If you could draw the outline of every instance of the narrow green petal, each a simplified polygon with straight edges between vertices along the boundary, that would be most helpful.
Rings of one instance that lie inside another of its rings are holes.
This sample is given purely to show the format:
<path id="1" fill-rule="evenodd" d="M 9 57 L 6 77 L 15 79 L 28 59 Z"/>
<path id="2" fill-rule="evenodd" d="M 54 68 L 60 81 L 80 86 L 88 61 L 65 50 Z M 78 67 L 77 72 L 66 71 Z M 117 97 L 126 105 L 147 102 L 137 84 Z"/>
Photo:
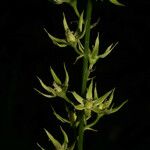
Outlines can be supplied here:
<path id="1" fill-rule="evenodd" d="M 45 97 L 50 98 L 54 98 L 56 96 L 54 95 L 45 94 L 40 91 L 36 89 L 35 89 L 37 92 Z"/>
<path id="2" fill-rule="evenodd" d="M 70 111 L 69 109 L 68 116 L 69 120 L 72 126 L 74 124 L 77 118 L 77 116 L 75 112 L 74 111 Z"/>
<path id="3" fill-rule="evenodd" d="M 84 110 L 85 114 L 85 119 L 87 120 L 91 118 L 91 115 L 92 111 L 88 109 L 86 109 Z"/>
<path id="4" fill-rule="evenodd" d="M 117 107 L 113 108 L 110 109 L 109 113 L 114 113 L 121 109 L 128 101 L 127 99 L 126 101 L 125 101 Z"/>
<path id="5" fill-rule="evenodd" d="M 56 84 L 61 85 L 62 84 L 60 80 L 56 74 L 55 74 L 54 70 L 50 67 L 50 71 L 54 80 L 56 83 Z"/>
<path id="6" fill-rule="evenodd" d="M 62 48 L 67 47 L 67 43 L 65 44 L 59 43 L 55 41 L 53 41 L 53 44 L 57 46 Z"/>
<path id="7" fill-rule="evenodd" d="M 78 12 L 77 5 L 77 0 L 69 0 L 70 4 L 69 2 L 70 6 L 74 9 L 75 14 L 79 17 L 80 17 L 79 10 Z"/>
<path id="8" fill-rule="evenodd" d="M 96 132 L 98 131 L 92 128 L 85 127 L 84 131 L 85 130 L 88 130 Z"/>
<path id="9" fill-rule="evenodd" d="M 67 149 L 69 150 L 74 150 L 75 146 L 75 142 L 71 145 L 72 146 Z"/>
<path id="10" fill-rule="evenodd" d="M 83 54 L 84 50 L 84 48 L 80 40 L 78 40 L 78 47 L 79 51 Z"/>
<path id="11" fill-rule="evenodd" d="M 72 93 L 75 98 L 80 104 L 84 105 L 83 101 L 84 99 L 79 95 L 75 92 L 72 92 Z"/>
<path id="12" fill-rule="evenodd" d="M 93 85 L 93 80 L 91 80 L 91 82 L 87 90 L 86 97 L 87 100 L 93 99 L 93 93 L 92 95 Z"/>
<path id="13" fill-rule="evenodd" d="M 85 22 L 84 28 L 82 33 L 79 35 L 78 39 L 82 39 L 84 36 L 86 32 L 87 26 L 87 22 Z"/>
<path id="14" fill-rule="evenodd" d="M 60 150 L 62 146 L 61 145 L 50 133 L 51 132 L 49 132 L 45 129 L 44 129 L 49 139 L 53 144 L 56 149 L 56 150 Z"/>
<path id="15" fill-rule="evenodd" d="M 63 144 L 64 150 L 66 150 L 68 145 L 68 137 L 66 133 L 62 128 L 63 127 L 60 127 L 64 137 L 64 141 Z"/>
<path id="16" fill-rule="evenodd" d="M 68 87 L 69 79 L 69 77 L 65 64 L 64 65 L 65 75 L 65 79 L 64 86 L 67 87 Z"/>
<path id="17" fill-rule="evenodd" d="M 91 25 L 90 29 L 92 29 L 97 26 L 100 21 L 100 18 L 98 18 L 96 22 Z"/>
<path id="18" fill-rule="evenodd" d="M 90 128 L 95 125 L 97 124 L 97 123 L 100 119 L 101 118 L 104 116 L 101 114 L 97 114 L 97 115 L 95 119 L 94 121 L 93 119 L 93 122 L 87 125 L 86 124 L 86 128 Z"/>
<path id="19" fill-rule="evenodd" d="M 110 2 L 116 5 L 121 6 L 125 6 L 125 5 L 119 2 L 117 1 L 119 0 L 109 0 Z"/>
<path id="20" fill-rule="evenodd" d="M 102 58 L 106 58 L 104 57 L 108 56 L 118 43 L 118 42 L 114 44 L 113 43 L 107 48 L 105 52 L 97 57 L 97 59 Z"/>
<path id="21" fill-rule="evenodd" d="M 54 95 L 55 95 L 55 91 L 49 86 L 48 86 L 45 84 L 44 83 L 39 77 L 37 77 L 42 87 L 47 91 L 53 94 Z"/>
<path id="22" fill-rule="evenodd" d="M 56 4 L 59 5 L 67 1 L 65 0 L 49 0 L 51 3 L 51 1 Z"/>
<path id="23" fill-rule="evenodd" d="M 70 122 L 66 119 L 62 117 L 57 113 L 56 112 L 52 106 L 53 113 L 57 119 L 64 123 L 69 123 L 70 125 Z"/>
<path id="24" fill-rule="evenodd" d="M 44 83 L 37 75 L 37 77 L 42 87 L 47 91 L 49 91 L 49 86 L 48 86 L 45 84 Z"/>
<path id="25" fill-rule="evenodd" d="M 82 32 L 82 29 L 84 21 L 83 19 L 84 11 L 83 11 L 80 16 L 78 26 L 79 31 Z"/>
<path id="26" fill-rule="evenodd" d="M 96 85 L 95 83 L 94 94 L 94 100 L 97 99 L 98 99 L 98 94 Z"/>
<path id="27" fill-rule="evenodd" d="M 37 145 L 41 150 L 45 150 L 38 142 Z"/>
<path id="28" fill-rule="evenodd" d="M 77 105 L 75 105 L 75 109 L 80 110 L 81 110 L 85 109 L 83 105 L 81 104 Z"/>
<path id="29" fill-rule="evenodd" d="M 96 106 L 99 105 L 105 101 L 109 96 L 112 92 L 112 90 L 110 90 L 110 91 L 106 93 L 95 101 L 94 105 Z"/>
<path id="30" fill-rule="evenodd" d="M 114 95 L 114 93 L 115 89 L 113 89 L 109 98 L 106 102 L 104 102 L 105 107 L 107 108 L 111 105 Z"/>
<path id="31" fill-rule="evenodd" d="M 84 56 L 82 55 L 81 55 L 77 57 L 74 63 L 74 64 L 80 59 Z"/>
<path id="32" fill-rule="evenodd" d="M 67 43 L 65 39 L 63 39 L 57 38 L 53 36 L 49 33 L 48 32 L 44 27 L 44 31 L 48 34 L 49 37 L 55 45 L 57 44 L 63 47 L 67 46 Z"/>
<path id="33" fill-rule="evenodd" d="M 68 29 L 70 31 L 69 27 L 66 20 L 65 14 L 63 12 L 63 24 L 65 32 L 68 32 Z"/>
<path id="34" fill-rule="evenodd" d="M 98 33 L 95 43 L 91 56 L 92 55 L 91 57 L 94 59 L 94 57 L 95 59 L 98 54 L 99 48 L 99 33 Z"/>

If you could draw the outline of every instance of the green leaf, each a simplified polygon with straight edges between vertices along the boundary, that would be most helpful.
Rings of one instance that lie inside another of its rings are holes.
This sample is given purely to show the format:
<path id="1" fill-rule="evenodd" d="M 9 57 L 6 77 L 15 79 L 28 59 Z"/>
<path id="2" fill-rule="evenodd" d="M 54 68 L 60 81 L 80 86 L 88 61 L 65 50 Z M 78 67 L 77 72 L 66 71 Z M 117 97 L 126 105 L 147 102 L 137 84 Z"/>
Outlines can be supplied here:
<path id="1" fill-rule="evenodd" d="M 73 95 L 78 102 L 82 105 L 84 105 L 83 101 L 84 99 L 79 95 L 75 92 L 72 92 Z"/>
<path id="2" fill-rule="evenodd" d="M 91 82 L 87 90 L 86 97 L 86 99 L 91 100 L 89 99 L 93 99 L 93 93 L 92 95 L 93 85 L 93 80 L 91 80 Z"/>
<path id="3" fill-rule="evenodd" d="M 50 71 L 53 78 L 56 83 L 56 84 L 61 85 L 62 85 L 61 81 L 60 80 L 56 74 L 55 74 L 54 70 L 50 67 Z"/>
<path id="4" fill-rule="evenodd" d="M 121 6 L 125 6 L 125 5 L 119 2 L 117 1 L 119 0 L 109 0 L 110 2 L 116 5 Z"/>
<path id="5" fill-rule="evenodd" d="M 53 144 L 56 149 L 56 150 L 60 150 L 62 146 L 61 145 L 50 133 L 51 132 L 49 132 L 45 129 L 44 129 L 49 139 Z"/>

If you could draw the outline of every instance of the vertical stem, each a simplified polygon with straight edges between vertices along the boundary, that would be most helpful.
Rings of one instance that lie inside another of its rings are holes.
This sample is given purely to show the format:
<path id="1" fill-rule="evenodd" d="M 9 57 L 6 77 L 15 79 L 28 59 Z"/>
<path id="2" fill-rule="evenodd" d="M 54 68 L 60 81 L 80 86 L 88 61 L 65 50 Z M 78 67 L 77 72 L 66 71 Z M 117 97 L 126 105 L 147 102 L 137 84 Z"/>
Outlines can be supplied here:
<path id="1" fill-rule="evenodd" d="M 85 95 L 87 82 L 89 73 L 88 64 L 88 54 L 89 50 L 90 36 L 90 26 L 91 22 L 92 8 L 92 4 L 91 0 L 88 0 L 86 12 L 86 21 L 87 25 L 85 37 L 84 49 L 84 53 L 83 66 L 82 82 L 82 86 L 81 93 L 83 95 Z"/>
<path id="2" fill-rule="evenodd" d="M 84 54 L 82 74 L 82 81 L 81 94 L 84 98 L 86 92 L 87 82 L 89 73 L 88 64 L 88 53 L 89 49 L 90 37 L 90 26 L 91 22 L 92 8 L 92 1 L 90 0 L 88 0 L 88 3 L 86 0 L 87 5 L 86 12 L 86 19 L 87 27 L 85 36 L 84 49 Z M 78 135 L 79 133 L 78 146 L 78 150 L 83 150 L 83 145 L 84 129 L 84 125 L 85 127 L 84 120 L 84 112 L 81 113 L 81 118 L 79 126 L 79 131 Z"/>

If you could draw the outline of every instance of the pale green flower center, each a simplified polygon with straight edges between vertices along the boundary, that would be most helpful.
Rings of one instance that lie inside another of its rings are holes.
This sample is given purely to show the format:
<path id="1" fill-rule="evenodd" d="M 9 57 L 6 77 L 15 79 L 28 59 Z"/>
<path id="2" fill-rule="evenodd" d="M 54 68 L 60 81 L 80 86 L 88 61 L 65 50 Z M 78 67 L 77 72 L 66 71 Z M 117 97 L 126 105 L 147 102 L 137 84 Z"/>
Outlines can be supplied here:
<path id="1" fill-rule="evenodd" d="M 85 107 L 87 109 L 92 109 L 93 105 L 93 102 L 90 100 L 86 100 Z"/>
<path id="2" fill-rule="evenodd" d="M 66 38 L 69 44 L 70 43 L 76 43 L 76 41 L 77 41 L 75 36 L 74 36 L 73 32 L 67 31 L 66 34 Z"/>
<path id="3" fill-rule="evenodd" d="M 53 85 L 56 91 L 58 92 L 62 92 L 62 90 L 61 86 L 60 86 L 54 82 Z"/>

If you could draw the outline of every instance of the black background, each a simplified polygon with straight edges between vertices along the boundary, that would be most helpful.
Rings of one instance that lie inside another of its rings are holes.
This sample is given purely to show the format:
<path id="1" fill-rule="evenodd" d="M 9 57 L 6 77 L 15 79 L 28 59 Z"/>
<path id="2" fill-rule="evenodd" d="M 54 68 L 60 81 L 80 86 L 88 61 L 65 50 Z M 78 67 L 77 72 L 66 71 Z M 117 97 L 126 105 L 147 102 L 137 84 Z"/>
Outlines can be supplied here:
<path id="1" fill-rule="evenodd" d="M 50 33 L 54 35 L 63 36 L 62 17 L 62 12 L 64 11 L 68 19 L 73 22 L 77 20 L 71 9 L 64 5 L 60 6 L 56 6 L 44 0 L 32 0 L 20 1 L 16 0 L 9 2 L 7 0 L 1 9 L 0 28 L 0 67 L 1 71 L 0 75 L 1 85 L 0 94 L 0 99 L 2 114 L 1 120 L 2 130 L 0 135 L 1 139 L 1 149 L 31 150 L 36 149 L 36 142 L 43 144 L 47 144 L 45 134 L 42 128 L 47 128 L 54 134 L 59 137 L 59 122 L 54 119 L 50 108 L 51 102 L 36 93 L 32 88 L 40 86 L 36 78 L 37 75 L 42 78 L 45 82 L 50 82 L 51 78 L 49 71 L 49 66 L 51 66 L 63 76 L 63 62 L 66 62 L 70 75 L 73 90 L 81 90 L 77 88 L 80 83 L 81 64 L 80 60 L 76 65 L 72 66 L 76 55 L 71 49 L 60 49 L 53 45 L 44 32 L 42 27 L 46 27 Z M 88 150 L 108 149 L 125 150 L 129 149 L 144 150 L 150 149 L 149 123 L 150 119 L 149 78 L 149 52 L 150 18 L 149 14 L 150 10 L 150 3 L 148 0 L 136 1 L 132 1 L 123 0 L 127 7 L 117 7 L 107 3 L 103 5 L 95 4 L 93 12 L 93 23 L 99 16 L 101 20 L 99 24 L 92 32 L 92 41 L 94 41 L 98 30 L 102 36 L 101 43 L 101 48 L 103 48 L 113 41 L 119 41 L 119 44 L 113 52 L 105 59 L 101 60 L 97 64 L 96 77 L 97 83 L 101 93 L 105 92 L 116 86 L 115 101 L 117 105 L 127 98 L 130 101 L 117 113 L 103 118 L 96 126 L 99 132 L 86 134 L 85 143 L 85 149 Z M 54 104 L 57 109 L 63 110 L 62 105 L 54 100 Z M 85 5 L 83 2 L 81 7 Z"/>

